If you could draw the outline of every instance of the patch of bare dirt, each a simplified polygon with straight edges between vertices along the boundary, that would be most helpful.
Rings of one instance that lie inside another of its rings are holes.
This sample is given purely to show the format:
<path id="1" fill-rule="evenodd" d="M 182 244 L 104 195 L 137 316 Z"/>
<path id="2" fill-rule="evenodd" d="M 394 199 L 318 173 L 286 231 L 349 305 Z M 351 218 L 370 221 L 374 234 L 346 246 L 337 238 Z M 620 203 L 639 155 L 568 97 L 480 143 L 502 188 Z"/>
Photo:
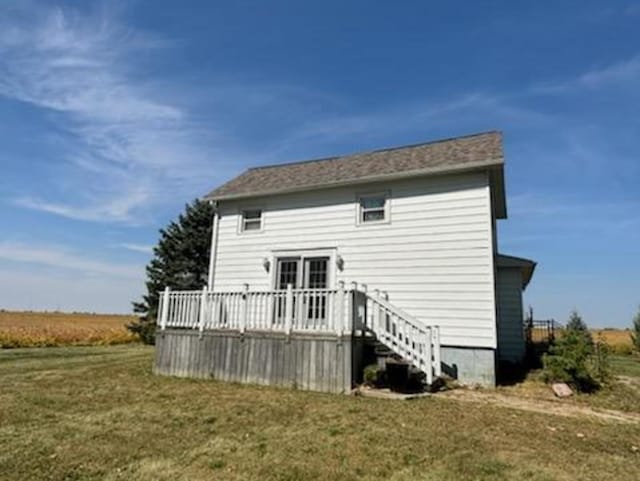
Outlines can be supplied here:
<path id="1" fill-rule="evenodd" d="M 635 390 L 640 392 L 640 378 L 636 377 L 626 376 L 616 376 L 617 380 L 631 388 Z"/>
<path id="2" fill-rule="evenodd" d="M 539 413 L 573 417 L 588 416 L 610 421 L 629 423 L 640 423 L 640 415 L 616 410 L 594 409 L 589 407 L 581 406 L 566 400 L 544 399 L 537 399 L 510 395 L 488 390 L 455 389 L 436 394 L 438 397 L 454 399 L 465 402 L 473 402 L 498 405 L 505 407 Z"/>

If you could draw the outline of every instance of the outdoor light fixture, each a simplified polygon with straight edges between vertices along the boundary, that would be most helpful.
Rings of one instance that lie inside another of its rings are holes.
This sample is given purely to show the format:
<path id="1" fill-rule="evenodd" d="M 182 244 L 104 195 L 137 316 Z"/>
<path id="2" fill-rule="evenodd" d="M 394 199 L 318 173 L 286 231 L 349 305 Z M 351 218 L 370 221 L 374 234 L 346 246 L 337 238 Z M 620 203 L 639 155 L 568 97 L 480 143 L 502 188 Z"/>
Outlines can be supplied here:
<path id="1" fill-rule="evenodd" d="M 337 267 L 341 272 L 344 268 L 344 260 L 342 256 L 341 255 L 337 255 L 336 258 L 336 265 Z"/>
<path id="2" fill-rule="evenodd" d="M 270 268 L 270 264 L 271 264 L 270 260 L 266 257 L 262 259 L 262 265 L 266 272 L 269 272 Z"/>

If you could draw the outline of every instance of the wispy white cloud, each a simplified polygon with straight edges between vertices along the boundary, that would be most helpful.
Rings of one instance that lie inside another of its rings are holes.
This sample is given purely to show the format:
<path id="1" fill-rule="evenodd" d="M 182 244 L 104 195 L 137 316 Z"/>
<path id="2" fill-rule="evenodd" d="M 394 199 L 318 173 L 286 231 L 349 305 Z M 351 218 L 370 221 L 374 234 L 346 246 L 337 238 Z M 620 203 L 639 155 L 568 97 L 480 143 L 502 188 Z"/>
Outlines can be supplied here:
<path id="1" fill-rule="evenodd" d="M 118 247 L 135 252 L 147 254 L 152 254 L 154 246 L 145 244 L 129 243 L 120 243 L 115 246 Z"/>
<path id="2" fill-rule="evenodd" d="M 121 278 L 141 280 L 143 276 L 143 267 L 97 260 L 91 257 L 80 255 L 58 246 L 38 245 L 0 241 L 0 258 L 8 261 L 32 264 L 57 268 L 63 270 L 79 271 L 91 275 L 107 276 L 111 278 Z"/>
<path id="3" fill-rule="evenodd" d="M 624 11 L 624 14 L 628 16 L 636 16 L 640 15 L 640 5 L 636 4 L 632 4 L 632 5 L 627 6 Z"/>
<path id="4" fill-rule="evenodd" d="M 424 138 L 426 132 L 434 128 L 449 128 L 457 134 L 466 132 L 471 133 L 478 130 L 490 130 L 497 129 L 501 126 L 514 124 L 531 126 L 547 124 L 550 120 L 549 116 L 539 111 L 520 105 L 515 101 L 517 96 L 512 93 L 477 92 L 463 94 L 443 100 L 439 99 L 414 99 L 410 102 L 368 112 L 349 115 L 331 115 L 308 120 L 288 134 L 285 141 L 279 145 L 283 151 L 295 145 L 306 145 L 310 141 L 329 142 L 355 138 L 384 139 L 395 134 L 416 131 Z"/>
<path id="5" fill-rule="evenodd" d="M 636 81 L 640 76 L 640 54 L 629 59 L 611 64 L 603 68 L 589 71 L 581 75 L 578 80 L 582 84 L 592 88 L 596 88 L 613 83 Z"/>
<path id="6" fill-rule="evenodd" d="M 93 205 L 83 206 L 67 205 L 69 204 L 51 202 L 33 197 L 19 197 L 14 200 L 14 204 L 24 207 L 66 217 L 71 219 L 101 222 L 106 222 L 121 221 L 131 223 L 136 223 L 136 219 L 132 217 L 132 211 L 146 202 L 150 198 L 150 193 L 141 187 L 137 189 L 134 187 L 129 190 L 121 197 L 115 197 L 118 192 L 114 192 L 114 198 L 108 197 Z"/>
<path id="7" fill-rule="evenodd" d="M 586 71 L 572 78 L 562 80 L 554 82 L 540 83 L 531 86 L 529 90 L 532 94 L 549 93 L 565 93 L 574 91 L 577 89 L 596 89 L 614 86 L 627 85 L 637 89 L 637 83 L 640 78 L 640 55 L 636 55 L 630 58 Z"/>
<path id="8" fill-rule="evenodd" d="M 199 193 L 198 185 L 210 165 L 209 134 L 192 120 L 188 112 L 154 89 L 136 71 L 136 56 L 171 45 L 167 41 L 126 27 L 114 12 L 106 10 L 90 15 L 40 5 L 33 15 L 7 16 L 0 23 L 0 95 L 31 104 L 55 115 L 56 125 L 68 134 L 67 155 L 58 161 L 59 172 L 73 188 L 60 200 L 32 195 L 15 199 L 18 205 L 76 219 L 100 221 L 136 222 L 144 210 L 163 200 L 162 192 L 171 191 L 193 196 Z"/>

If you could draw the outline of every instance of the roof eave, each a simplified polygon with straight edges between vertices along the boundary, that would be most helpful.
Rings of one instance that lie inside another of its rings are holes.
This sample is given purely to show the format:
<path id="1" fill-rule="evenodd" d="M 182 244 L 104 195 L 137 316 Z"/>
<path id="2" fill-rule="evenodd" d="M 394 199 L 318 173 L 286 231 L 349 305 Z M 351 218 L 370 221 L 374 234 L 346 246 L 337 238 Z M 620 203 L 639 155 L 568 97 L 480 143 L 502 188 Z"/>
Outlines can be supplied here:
<path id="1" fill-rule="evenodd" d="M 432 176 L 492 169 L 489 172 L 495 171 L 496 178 L 495 185 L 500 192 L 496 192 L 495 204 L 497 209 L 496 216 L 500 218 L 506 218 L 506 203 L 504 197 L 504 190 L 503 169 L 504 161 L 503 157 L 492 159 L 470 163 L 455 167 L 448 166 L 440 168 L 421 169 L 380 175 L 375 175 L 346 180 L 320 184 L 294 187 L 286 189 L 274 189 L 266 191 L 248 193 L 224 195 L 207 194 L 202 200 L 219 201 L 236 200 L 262 197 L 279 194 L 286 194 L 314 190 L 321 190 L 329 188 L 377 182 L 397 180 L 413 177 Z"/>
<path id="2" fill-rule="evenodd" d="M 501 254 L 498 254 L 497 263 L 498 267 L 515 267 L 521 269 L 522 277 L 522 290 L 526 289 L 531 280 L 537 264 L 535 261 L 529 259 Z"/>

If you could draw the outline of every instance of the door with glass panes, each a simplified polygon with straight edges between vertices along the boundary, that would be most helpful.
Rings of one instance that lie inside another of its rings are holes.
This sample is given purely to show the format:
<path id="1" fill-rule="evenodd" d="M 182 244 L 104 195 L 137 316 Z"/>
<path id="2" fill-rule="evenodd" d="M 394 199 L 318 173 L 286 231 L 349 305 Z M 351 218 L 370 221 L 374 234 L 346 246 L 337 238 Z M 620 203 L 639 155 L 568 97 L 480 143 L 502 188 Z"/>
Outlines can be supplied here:
<path id="1" fill-rule="evenodd" d="M 329 274 L 329 256 L 297 256 L 295 257 L 283 257 L 277 258 L 275 288 L 284 291 L 290 283 L 295 291 L 293 302 L 293 318 L 295 326 L 305 329 L 313 329 L 322 327 L 327 321 L 327 293 Z M 276 306 L 277 323 L 284 322 L 286 296 L 279 296 L 279 301 Z"/>

